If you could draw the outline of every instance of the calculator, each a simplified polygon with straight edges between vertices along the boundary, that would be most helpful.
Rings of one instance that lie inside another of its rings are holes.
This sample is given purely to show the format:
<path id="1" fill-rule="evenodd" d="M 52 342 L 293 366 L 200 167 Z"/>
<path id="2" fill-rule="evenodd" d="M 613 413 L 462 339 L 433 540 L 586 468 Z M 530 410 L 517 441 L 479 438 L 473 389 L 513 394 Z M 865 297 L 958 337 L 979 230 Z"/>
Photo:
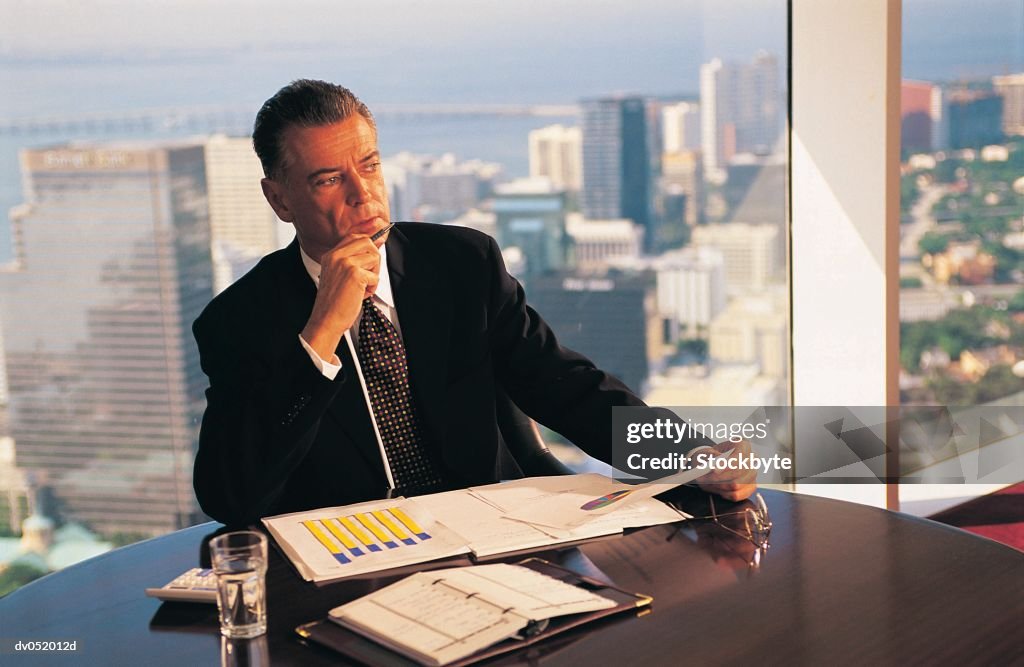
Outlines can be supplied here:
<path id="1" fill-rule="evenodd" d="M 145 595 L 167 601 L 176 601 L 195 602 L 215 604 L 217 595 L 217 581 L 212 569 L 193 568 L 180 575 L 164 586 L 159 588 L 145 588 Z"/>

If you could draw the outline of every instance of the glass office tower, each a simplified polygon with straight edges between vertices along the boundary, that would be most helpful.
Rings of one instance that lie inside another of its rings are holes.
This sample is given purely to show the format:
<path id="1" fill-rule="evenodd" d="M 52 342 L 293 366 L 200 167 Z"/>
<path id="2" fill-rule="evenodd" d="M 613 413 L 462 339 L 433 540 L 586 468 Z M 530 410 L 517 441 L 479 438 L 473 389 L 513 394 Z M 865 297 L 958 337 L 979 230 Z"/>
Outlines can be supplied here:
<path id="1" fill-rule="evenodd" d="M 653 249 L 656 239 L 653 206 L 653 190 L 659 173 L 660 145 L 656 108 L 641 97 L 624 97 L 589 100 L 582 102 L 582 146 L 583 168 L 582 212 L 588 219 L 630 219 L 645 229 L 645 245 L 648 250 Z"/>
<path id="2" fill-rule="evenodd" d="M 104 534 L 154 535 L 194 523 L 200 516 L 191 486 L 191 469 L 206 384 L 189 326 L 213 294 L 206 178 L 202 144 L 161 144 L 64 146 L 21 152 L 25 204 L 11 211 L 16 260 L 0 278 L 0 308 L 10 389 L 10 424 L 18 467 L 32 472 L 40 485 L 51 491 L 55 506 L 46 509 L 58 519 L 79 521 Z"/>

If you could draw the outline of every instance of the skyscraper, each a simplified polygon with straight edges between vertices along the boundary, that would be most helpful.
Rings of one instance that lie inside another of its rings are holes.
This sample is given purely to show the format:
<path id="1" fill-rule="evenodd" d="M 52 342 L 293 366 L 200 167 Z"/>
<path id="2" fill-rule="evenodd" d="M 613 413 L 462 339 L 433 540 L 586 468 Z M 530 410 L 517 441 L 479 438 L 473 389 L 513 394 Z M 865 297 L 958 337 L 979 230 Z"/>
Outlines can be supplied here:
<path id="1" fill-rule="evenodd" d="M 960 88 L 948 91 L 946 111 L 948 118 L 948 146 L 953 149 L 978 148 L 988 144 L 1000 143 L 1004 140 L 1003 127 L 1003 118 L 1004 98 L 991 91 Z"/>
<path id="2" fill-rule="evenodd" d="M 995 90 L 1003 99 L 1003 120 L 1002 129 L 1005 134 L 1011 136 L 1024 135 L 1024 73 L 1015 74 L 993 77 L 993 85 Z"/>
<path id="3" fill-rule="evenodd" d="M 500 179 L 502 168 L 500 164 L 484 162 L 478 160 L 458 161 L 455 155 L 449 153 L 438 157 L 402 152 L 383 161 L 385 177 L 389 185 L 392 218 L 398 220 L 419 220 L 427 222 L 443 222 L 458 216 L 475 207 L 492 192 L 493 186 Z"/>
<path id="4" fill-rule="evenodd" d="M 933 120 L 932 116 L 934 91 L 936 85 L 921 81 L 903 80 L 901 86 L 901 147 L 904 151 L 911 152 L 922 151 L 927 152 L 933 150 Z"/>
<path id="5" fill-rule="evenodd" d="M 673 104 L 668 104 L 662 108 L 663 147 L 663 153 L 678 153 L 701 148 L 701 132 L 700 109 L 699 104 L 692 102 L 680 102 Z"/>
<path id="6" fill-rule="evenodd" d="M 492 202 L 492 210 L 495 215 L 497 239 L 504 250 L 518 246 L 525 261 L 521 277 L 533 276 L 565 268 L 569 243 L 566 234 L 566 197 L 564 191 L 554 189 L 545 178 L 521 180 L 498 186 Z"/>
<path id="7" fill-rule="evenodd" d="M 530 302 L 552 327 L 561 344 L 585 354 L 601 368 L 618 378 L 635 391 L 642 392 L 652 367 L 656 365 L 663 353 L 660 322 L 656 310 L 654 280 L 650 274 L 601 278 L 567 275 L 542 277 L 531 282 L 527 287 Z"/>
<path id="8" fill-rule="evenodd" d="M 703 221 L 704 193 L 702 158 L 700 150 L 685 150 L 673 153 L 667 152 L 662 155 L 662 173 L 659 183 L 659 198 L 661 203 L 663 223 L 679 218 L 687 225 L 692 227 Z M 682 210 L 678 216 L 671 215 L 669 204 L 673 197 L 681 197 Z"/>
<path id="9" fill-rule="evenodd" d="M 38 473 L 51 487 L 58 517 L 79 521 L 102 533 L 158 534 L 187 525 L 200 518 L 191 484 L 191 469 L 205 385 L 190 325 L 212 295 L 211 249 L 203 145 L 194 143 L 75 146 L 22 151 L 21 160 L 27 203 L 17 210 L 12 220 L 16 241 L 16 261 L 12 272 L 0 277 L 0 304 L 10 388 L 11 424 L 17 466 Z"/>
<path id="10" fill-rule="evenodd" d="M 775 56 L 761 51 L 748 65 L 730 64 L 717 59 L 700 66 L 700 99 L 703 155 L 706 180 L 718 183 L 724 182 L 727 176 L 725 168 L 734 155 L 741 153 L 770 154 L 781 134 L 782 122 L 778 62 Z"/>
<path id="11" fill-rule="evenodd" d="M 287 244 L 293 234 L 292 227 L 280 221 L 262 194 L 260 183 L 263 174 L 261 165 L 253 149 L 250 138 L 215 135 L 208 138 L 204 144 L 206 188 L 208 194 L 210 230 L 216 258 L 214 292 L 218 293 L 239 277 L 261 257 Z"/>
<path id="12" fill-rule="evenodd" d="M 785 259 L 780 253 L 778 240 L 780 233 L 779 226 L 772 224 L 752 224 L 733 222 L 735 223 L 702 225 L 695 228 L 692 239 L 693 246 L 714 248 L 720 251 L 724 259 L 727 292 L 733 294 L 762 290 L 781 278 Z"/>
<path id="13" fill-rule="evenodd" d="M 583 180 L 582 209 L 585 217 L 592 219 L 631 219 L 645 229 L 645 243 L 650 250 L 654 236 L 653 194 L 659 170 L 660 146 L 656 108 L 639 97 L 618 97 L 583 101 Z"/>
<path id="14" fill-rule="evenodd" d="M 530 131 L 528 136 L 530 177 L 546 177 L 556 189 L 577 193 L 582 188 L 582 135 L 579 127 L 567 127 L 557 124 Z"/>
<path id="15" fill-rule="evenodd" d="M 579 273 L 603 273 L 607 271 L 610 260 L 626 258 L 635 259 L 640 256 L 644 234 L 642 229 L 629 219 L 601 220 L 588 220 L 578 213 L 572 213 L 566 216 L 566 229 L 572 241 L 572 251 L 574 266 Z"/>

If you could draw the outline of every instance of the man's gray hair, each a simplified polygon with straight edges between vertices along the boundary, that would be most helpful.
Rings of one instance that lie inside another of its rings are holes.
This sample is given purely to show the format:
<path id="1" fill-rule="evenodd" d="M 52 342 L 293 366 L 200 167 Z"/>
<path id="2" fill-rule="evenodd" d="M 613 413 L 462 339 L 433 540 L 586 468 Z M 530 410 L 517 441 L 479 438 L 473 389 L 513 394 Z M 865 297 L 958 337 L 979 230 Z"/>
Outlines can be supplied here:
<path id="1" fill-rule="evenodd" d="M 283 177 L 287 161 L 283 144 L 284 133 L 290 127 L 317 127 L 340 122 L 355 114 L 362 115 L 375 130 L 375 122 L 369 109 L 347 88 L 319 80 L 299 79 L 285 86 L 263 104 L 256 117 L 253 133 L 253 146 L 260 160 L 266 177 L 275 179 Z"/>

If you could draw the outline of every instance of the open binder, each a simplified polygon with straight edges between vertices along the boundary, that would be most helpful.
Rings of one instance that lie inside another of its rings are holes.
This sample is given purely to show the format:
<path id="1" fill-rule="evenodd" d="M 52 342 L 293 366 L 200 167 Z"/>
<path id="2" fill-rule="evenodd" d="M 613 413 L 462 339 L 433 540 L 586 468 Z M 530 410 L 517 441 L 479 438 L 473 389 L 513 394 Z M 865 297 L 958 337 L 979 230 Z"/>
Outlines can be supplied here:
<path id="1" fill-rule="evenodd" d="M 611 585 L 586 577 L 542 559 L 531 558 L 515 564 L 532 571 L 576 588 L 583 598 L 600 598 L 602 608 L 576 613 L 554 615 L 538 622 L 529 621 L 515 637 L 501 639 L 452 660 L 446 660 L 442 654 L 431 655 L 400 644 L 403 637 L 409 637 L 408 629 L 386 633 L 355 624 L 343 625 L 346 607 L 371 599 L 385 589 L 333 610 L 328 618 L 301 625 L 295 631 L 302 637 L 332 649 L 363 664 L 373 666 L 412 665 L 425 665 L 457 667 L 528 647 L 582 625 L 614 615 L 646 608 L 653 602 L 650 596 L 631 593 Z M 465 596 L 477 604 L 488 604 L 474 591 Z M 517 616 L 517 610 L 507 609 L 510 617 Z M 434 578 L 438 585 L 446 585 L 438 578 Z M 433 571 L 422 575 L 435 575 Z"/>

